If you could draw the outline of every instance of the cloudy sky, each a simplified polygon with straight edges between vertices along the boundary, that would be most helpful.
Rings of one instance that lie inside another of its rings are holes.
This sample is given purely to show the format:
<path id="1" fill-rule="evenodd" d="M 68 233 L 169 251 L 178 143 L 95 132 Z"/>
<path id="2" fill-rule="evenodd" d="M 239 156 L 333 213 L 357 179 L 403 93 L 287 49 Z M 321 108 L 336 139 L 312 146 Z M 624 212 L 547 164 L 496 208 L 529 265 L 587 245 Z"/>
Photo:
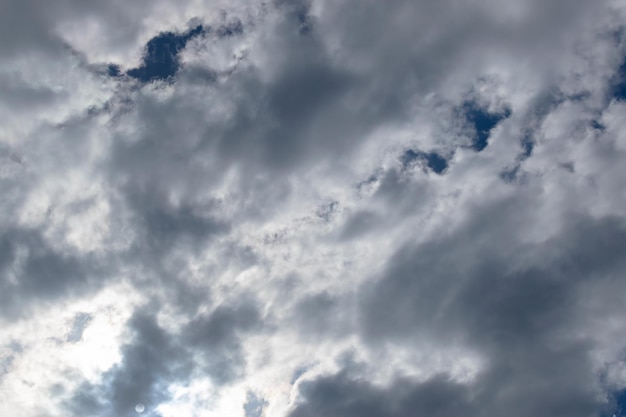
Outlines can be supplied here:
<path id="1" fill-rule="evenodd" d="M 0 415 L 16 417 L 487 417 L 617 417 L 626 415 L 626 6 L 625 0 L 266 0 L 0 0 Z"/>

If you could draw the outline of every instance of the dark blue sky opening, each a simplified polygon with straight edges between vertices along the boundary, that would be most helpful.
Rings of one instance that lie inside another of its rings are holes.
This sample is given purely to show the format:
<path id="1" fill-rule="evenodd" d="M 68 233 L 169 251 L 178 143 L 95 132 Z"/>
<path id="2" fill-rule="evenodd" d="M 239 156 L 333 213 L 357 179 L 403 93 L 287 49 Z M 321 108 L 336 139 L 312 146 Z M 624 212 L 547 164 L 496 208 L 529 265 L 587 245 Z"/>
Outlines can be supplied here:
<path id="1" fill-rule="evenodd" d="M 599 417 L 614 417 L 612 416 L 621 417 L 626 417 L 626 390 L 622 390 L 615 393 L 611 396 L 610 406 L 605 410 L 601 413 Z"/>
<path id="2" fill-rule="evenodd" d="M 490 113 L 485 109 L 480 107 L 474 102 L 467 102 L 462 106 L 467 120 L 474 128 L 476 133 L 475 137 L 471 146 L 475 151 L 480 152 L 488 146 L 488 140 L 492 129 L 501 121 L 509 117 L 511 112 L 508 108 L 499 113 Z"/>
<path id="3" fill-rule="evenodd" d="M 302 7 L 295 13 L 299 23 L 299 32 L 301 35 L 305 35 L 311 32 L 312 28 L 312 24 L 311 19 L 308 8 Z"/>
<path id="4" fill-rule="evenodd" d="M 130 76 L 146 83 L 156 80 L 166 80 L 174 76 L 180 67 L 178 54 L 186 45 L 188 41 L 204 32 L 203 26 L 199 25 L 183 34 L 178 34 L 171 32 L 167 32 L 161 33 L 149 41 L 146 46 L 142 65 L 137 68 L 131 69 L 126 73 Z"/>
<path id="5" fill-rule="evenodd" d="M 109 76 L 114 77 L 116 77 L 120 75 L 120 69 L 118 65 L 113 64 L 109 64 L 107 68 L 107 72 Z"/>
<path id="6" fill-rule="evenodd" d="M 592 120 L 591 122 L 591 126 L 592 128 L 598 130 L 603 131 L 605 130 L 605 126 L 603 124 L 596 120 Z"/>
<path id="7" fill-rule="evenodd" d="M 613 93 L 614 98 L 621 101 L 626 100 L 626 57 L 623 63 L 619 68 L 616 77 L 616 82 L 615 87 Z"/>
<path id="8" fill-rule="evenodd" d="M 405 170 L 413 161 L 419 161 L 423 163 L 434 172 L 441 175 L 448 167 L 448 161 L 442 156 L 435 152 L 430 152 L 428 153 L 420 151 L 408 150 L 403 155 L 401 158 L 401 161 Z"/>

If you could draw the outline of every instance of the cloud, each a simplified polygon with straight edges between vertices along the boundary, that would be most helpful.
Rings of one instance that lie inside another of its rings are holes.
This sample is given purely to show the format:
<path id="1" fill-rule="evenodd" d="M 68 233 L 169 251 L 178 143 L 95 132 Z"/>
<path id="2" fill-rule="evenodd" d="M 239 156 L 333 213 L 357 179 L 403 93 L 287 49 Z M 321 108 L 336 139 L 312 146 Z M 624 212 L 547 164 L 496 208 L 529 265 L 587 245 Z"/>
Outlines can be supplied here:
<path id="1" fill-rule="evenodd" d="M 347 416 L 381 416 L 432 415 L 436 416 L 451 415 L 474 415 L 473 408 L 466 388 L 448 380 L 444 377 L 437 377 L 423 383 L 413 385 L 408 381 L 399 380 L 387 389 L 378 389 L 362 380 L 351 380 L 342 374 L 321 378 L 312 383 L 305 385 L 302 390 L 307 402 L 295 408 L 290 416 L 342 415 Z"/>
<path id="2" fill-rule="evenodd" d="M 133 415 L 136 404 L 143 403 L 150 414 L 159 415 L 158 405 L 172 399 L 168 386 L 174 383 L 188 381 L 193 378 L 209 376 L 217 385 L 232 383 L 233 379 L 241 376 L 241 369 L 245 367 L 245 361 L 240 352 L 239 332 L 248 330 L 259 322 L 257 312 L 250 303 L 239 307 L 219 306 L 210 315 L 193 320 L 183 326 L 173 334 L 159 324 L 154 305 L 136 310 L 126 324 L 130 340 L 121 346 L 121 361 L 105 373 L 100 384 L 93 384 L 87 381 L 83 382 L 68 401 L 66 407 L 73 412 L 79 414 L 96 411 L 103 415 Z"/>
<path id="3" fill-rule="evenodd" d="M 64 415 L 131 416 L 142 403 L 148 416 L 442 416 L 602 416 L 622 413 L 624 388 L 624 286 L 626 130 L 623 120 L 624 7 L 617 1 L 494 2 L 416 1 L 178 2 L 42 2 L 34 0 L 0 7 L 0 268 L 0 413 L 27 417 Z"/>

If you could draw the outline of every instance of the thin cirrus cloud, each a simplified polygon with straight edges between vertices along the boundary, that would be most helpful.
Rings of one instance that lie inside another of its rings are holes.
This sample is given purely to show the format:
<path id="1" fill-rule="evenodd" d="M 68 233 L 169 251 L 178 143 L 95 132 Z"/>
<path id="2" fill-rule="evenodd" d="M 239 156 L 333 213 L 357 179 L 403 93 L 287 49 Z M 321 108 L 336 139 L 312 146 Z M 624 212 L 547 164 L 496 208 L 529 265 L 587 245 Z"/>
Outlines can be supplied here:
<path id="1" fill-rule="evenodd" d="M 228 415 L 245 417 L 388 416 L 622 416 L 626 407 L 625 308 L 626 234 L 624 86 L 626 8 L 618 1 L 492 2 L 421 1 L 171 2 L 44 2 L 33 0 L 3 4 L 0 19 L 0 333 L 0 414 L 24 417 L 83 415 L 172 417 Z"/>

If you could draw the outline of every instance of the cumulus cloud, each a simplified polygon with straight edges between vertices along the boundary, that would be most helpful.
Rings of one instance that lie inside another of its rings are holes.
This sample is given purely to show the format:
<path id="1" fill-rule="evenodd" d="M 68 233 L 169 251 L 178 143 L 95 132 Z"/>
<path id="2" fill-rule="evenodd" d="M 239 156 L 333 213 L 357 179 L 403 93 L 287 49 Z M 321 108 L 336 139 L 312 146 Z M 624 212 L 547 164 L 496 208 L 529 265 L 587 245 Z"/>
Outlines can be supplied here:
<path id="1" fill-rule="evenodd" d="M 227 415 L 246 417 L 385 416 L 618 416 L 626 407 L 624 292 L 626 288 L 625 101 L 626 9 L 620 1 L 490 1 L 336 1 L 316 0 L 257 2 L 7 1 L 0 8 L 0 274 L 0 414 L 24 417 L 93 415 L 173 417 Z"/>

